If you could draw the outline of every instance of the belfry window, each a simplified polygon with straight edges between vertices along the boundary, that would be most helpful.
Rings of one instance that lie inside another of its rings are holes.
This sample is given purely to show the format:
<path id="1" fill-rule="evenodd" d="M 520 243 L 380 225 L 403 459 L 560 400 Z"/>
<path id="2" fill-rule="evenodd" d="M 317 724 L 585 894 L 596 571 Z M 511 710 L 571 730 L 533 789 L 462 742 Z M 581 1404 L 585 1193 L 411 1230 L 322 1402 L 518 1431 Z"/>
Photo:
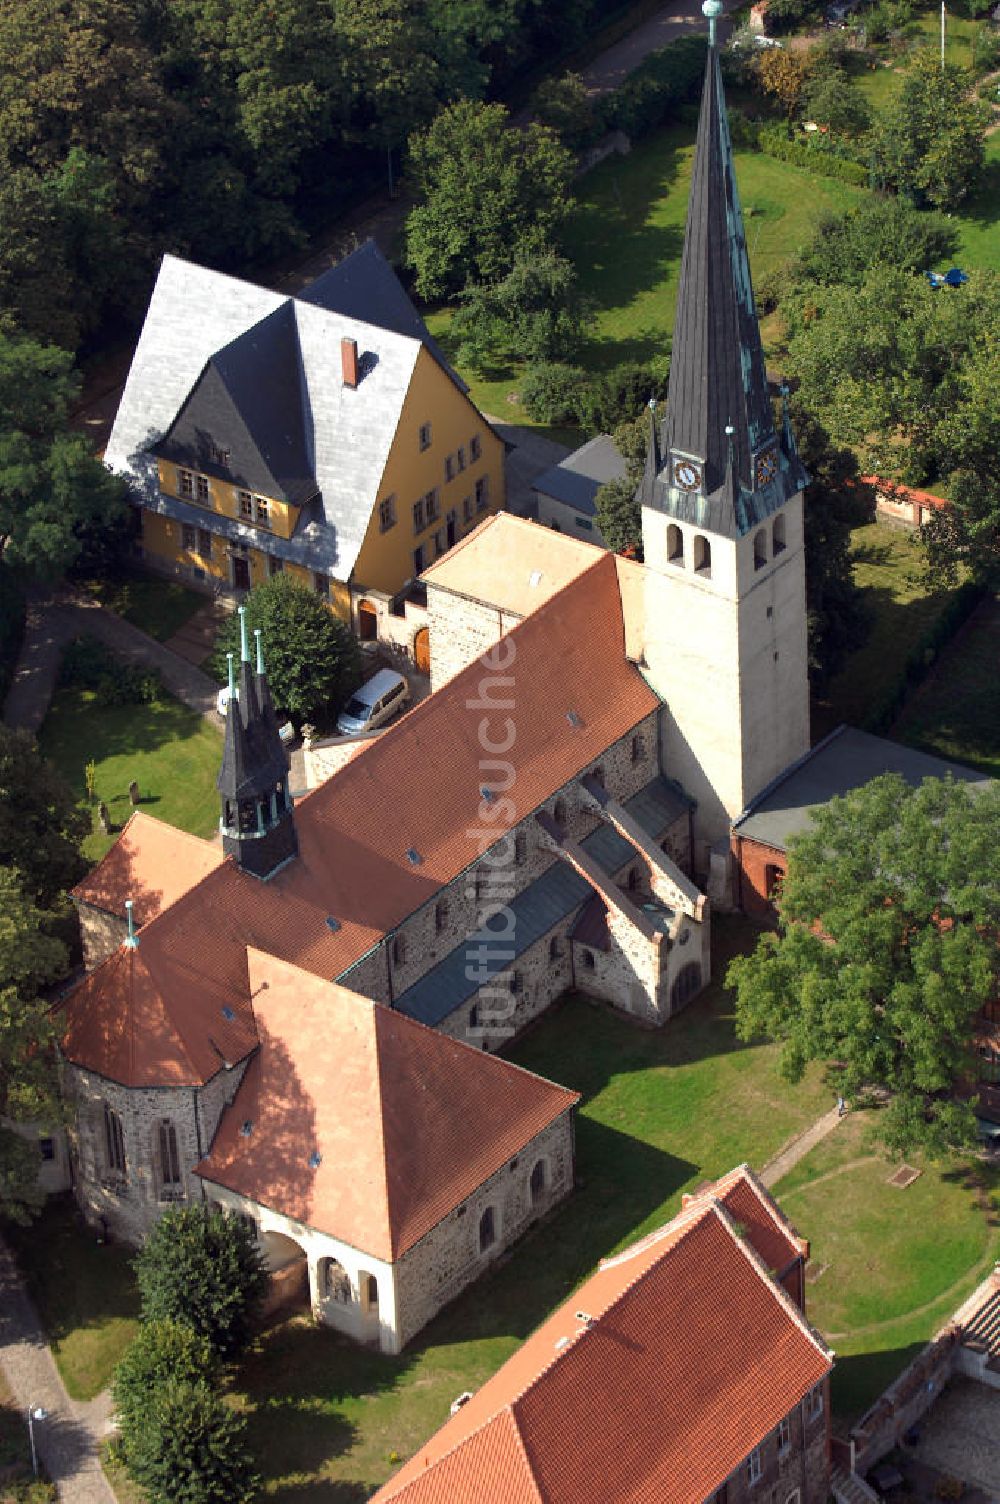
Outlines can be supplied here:
<path id="1" fill-rule="evenodd" d="M 694 570 L 706 577 L 711 577 L 711 545 L 709 539 L 702 535 L 695 535 L 693 549 Z"/>
<path id="2" fill-rule="evenodd" d="M 779 514 L 774 520 L 772 530 L 772 551 L 775 556 L 786 548 L 785 522 L 784 515 Z"/>
<path id="3" fill-rule="evenodd" d="M 765 566 L 767 562 L 767 543 L 765 529 L 761 529 L 754 535 L 754 569 L 758 570 Z"/>
<path id="4" fill-rule="evenodd" d="M 667 530 L 667 557 L 669 561 L 680 566 L 684 565 L 684 537 L 681 529 L 674 524 L 669 524 Z"/>

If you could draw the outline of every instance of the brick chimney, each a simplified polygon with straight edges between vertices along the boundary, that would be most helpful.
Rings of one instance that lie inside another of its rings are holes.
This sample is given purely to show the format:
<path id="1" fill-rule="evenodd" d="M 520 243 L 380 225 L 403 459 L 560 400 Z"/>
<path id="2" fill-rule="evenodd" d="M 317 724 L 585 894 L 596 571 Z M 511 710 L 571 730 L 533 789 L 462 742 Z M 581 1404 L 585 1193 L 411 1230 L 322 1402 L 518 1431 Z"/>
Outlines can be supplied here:
<path id="1" fill-rule="evenodd" d="M 348 337 L 343 337 L 341 343 L 343 386 L 352 389 L 356 389 L 358 385 L 358 349 L 356 340 Z"/>

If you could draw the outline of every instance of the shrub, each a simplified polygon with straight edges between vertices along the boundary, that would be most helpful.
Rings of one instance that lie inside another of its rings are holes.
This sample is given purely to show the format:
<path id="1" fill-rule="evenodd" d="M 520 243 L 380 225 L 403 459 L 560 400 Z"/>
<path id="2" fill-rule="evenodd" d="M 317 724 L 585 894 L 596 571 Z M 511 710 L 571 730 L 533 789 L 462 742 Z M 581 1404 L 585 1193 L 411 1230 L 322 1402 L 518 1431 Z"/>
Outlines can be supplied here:
<path id="1" fill-rule="evenodd" d="M 142 1425 L 126 1458 L 131 1475 L 145 1489 L 152 1504 L 242 1504 L 252 1498 L 259 1484 L 245 1443 L 246 1419 L 227 1406 L 204 1380 L 167 1379 L 154 1390 Z"/>
<path id="2" fill-rule="evenodd" d="M 586 373 L 579 368 L 559 363 L 537 363 L 529 369 L 521 384 L 521 400 L 525 411 L 534 422 L 552 424 L 577 424 L 580 420 L 580 394 L 588 380 Z"/>
<path id="3" fill-rule="evenodd" d="M 568 72 L 560 77 L 546 79 L 539 85 L 533 100 L 533 111 L 541 123 L 554 129 L 568 148 L 576 152 L 594 143 L 601 134 L 602 122 L 596 114 L 587 88 L 578 74 Z"/>
<path id="4" fill-rule="evenodd" d="M 973 73 L 978 78 L 995 70 L 1000 62 L 1000 40 L 990 25 L 982 25 L 976 32 L 973 47 Z"/>
<path id="5" fill-rule="evenodd" d="M 282 573 L 251 590 L 245 601 L 247 624 L 252 645 L 254 628 L 261 629 L 269 686 L 276 705 L 298 722 L 325 719 L 338 708 L 357 685 L 360 675 L 360 652 L 349 626 L 334 616 L 319 596 Z M 234 614 L 221 626 L 211 664 L 219 682 L 225 682 L 227 671 L 226 653 L 232 651 L 239 662 L 240 634 L 238 617 Z"/>
<path id="6" fill-rule="evenodd" d="M 623 421 L 635 418 L 648 403 L 651 395 L 660 399 L 666 396 L 670 364 L 665 360 L 643 364 L 634 362 L 624 363 L 603 374 L 593 377 L 580 394 L 579 405 L 581 424 L 586 431 L 596 433 L 610 430 Z"/>
<path id="7" fill-rule="evenodd" d="M 137 1336 L 115 1369 L 112 1384 L 112 1392 L 125 1458 L 131 1455 L 144 1428 L 158 1388 L 170 1379 L 188 1383 L 212 1379 L 215 1369 L 215 1357 L 208 1341 L 188 1325 L 170 1320 L 155 1320 L 142 1323 Z"/>
<path id="8" fill-rule="evenodd" d="M 98 640 L 83 636 L 70 643 L 64 655 L 61 670 L 61 683 L 93 691 L 98 704 L 104 706 L 154 703 L 163 697 L 163 685 L 156 673 L 118 659 Z"/>
<path id="9" fill-rule="evenodd" d="M 221 1357 L 237 1352 L 247 1341 L 251 1321 L 266 1292 L 268 1279 L 255 1233 L 241 1218 L 227 1217 L 200 1204 L 171 1208 L 155 1223 L 134 1263 L 145 1320 L 182 1322 L 202 1336 Z"/>
<path id="10" fill-rule="evenodd" d="M 806 167 L 813 172 L 858 185 L 868 185 L 869 171 L 866 166 L 844 153 L 844 149 L 830 142 L 818 132 L 809 137 L 789 137 L 782 127 L 762 126 L 759 131 L 758 146 L 763 153 L 779 160 Z"/>

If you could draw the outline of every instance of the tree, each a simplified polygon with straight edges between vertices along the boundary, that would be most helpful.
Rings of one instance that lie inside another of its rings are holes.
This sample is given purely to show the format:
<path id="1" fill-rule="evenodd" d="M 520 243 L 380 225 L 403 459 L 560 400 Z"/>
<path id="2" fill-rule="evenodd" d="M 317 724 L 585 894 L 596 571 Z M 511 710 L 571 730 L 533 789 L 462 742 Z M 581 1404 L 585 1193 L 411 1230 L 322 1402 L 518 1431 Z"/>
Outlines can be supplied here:
<path id="1" fill-rule="evenodd" d="M 778 48 L 764 50 L 758 59 L 758 74 L 763 91 L 778 100 L 790 120 L 797 114 L 811 73 L 811 64 L 807 55 Z"/>
<path id="2" fill-rule="evenodd" d="M 559 76 L 545 78 L 538 88 L 533 99 L 534 112 L 541 123 L 554 129 L 568 149 L 576 151 L 591 144 L 600 132 L 600 127 L 594 111 L 591 95 L 580 76 L 572 71 Z"/>
<path id="3" fill-rule="evenodd" d="M 44 1196 L 37 1181 L 40 1159 L 37 1145 L 15 1133 L 12 1123 L 58 1124 L 61 1114 L 52 1048 L 56 1034 L 48 1004 L 36 998 L 40 987 L 65 973 L 68 958 L 65 946 L 46 931 L 51 915 L 40 909 L 23 893 L 19 873 L 12 867 L 0 866 L 0 1217 L 25 1225 L 40 1211 Z"/>
<path id="4" fill-rule="evenodd" d="M 637 498 L 637 482 L 627 477 L 610 481 L 600 487 L 595 498 L 596 518 L 602 535 L 608 547 L 616 552 L 629 548 L 637 548 L 641 557 L 642 541 L 642 525 L 641 506 Z"/>
<path id="5" fill-rule="evenodd" d="M 407 219 L 407 259 L 415 271 L 416 289 L 423 298 L 434 299 L 457 293 L 469 282 L 496 283 L 506 276 L 518 260 L 547 250 L 572 205 L 569 188 L 574 160 L 552 130 L 534 123 L 523 130 L 509 126 L 505 106 L 462 100 L 441 112 L 427 130 L 410 139 L 411 176 L 420 202 Z"/>
<path id="6" fill-rule="evenodd" d="M 865 594 L 855 583 L 850 553 L 851 529 L 874 518 L 874 492 L 862 479 L 856 457 L 849 448 L 834 445 L 818 420 L 797 403 L 792 412 L 792 425 L 799 451 L 811 479 L 804 498 L 804 530 L 809 673 L 813 688 L 821 691 L 866 639 L 870 626 Z"/>
<path id="7" fill-rule="evenodd" d="M 580 341 L 587 310 L 577 294 L 575 267 L 552 250 L 518 261 L 501 281 L 492 285 L 477 285 L 466 288 L 452 323 L 451 335 L 460 341 L 459 360 L 481 370 L 492 368 L 509 361 L 540 362 L 564 361 L 572 357 Z"/>
<path id="8" fill-rule="evenodd" d="M 790 271 L 790 281 L 799 288 L 814 285 L 859 287 L 875 268 L 896 268 L 914 275 L 945 263 L 958 249 L 958 230 L 942 215 L 917 209 L 898 198 L 876 198 L 844 213 L 822 216 L 811 240 L 799 254 Z"/>
<path id="9" fill-rule="evenodd" d="M 736 1026 L 740 1039 L 773 1038 L 782 1044 L 780 1068 L 788 1080 L 798 1080 L 809 1060 L 830 1061 L 839 1092 L 854 1103 L 882 1090 L 892 1095 L 879 1129 L 887 1147 L 898 1154 L 920 1144 L 936 1154 L 971 1143 L 974 1133 L 973 1108 L 955 1101 L 952 1092 L 970 1070 L 973 1017 L 996 990 L 1000 905 L 1000 784 L 972 791 L 967 783 L 929 779 L 912 789 L 897 774 L 887 774 L 815 810 L 810 828 L 791 842 L 787 875 L 780 891 L 778 933 L 762 936 L 754 952 L 731 962 L 726 981 L 736 992 Z"/>
<path id="10" fill-rule="evenodd" d="M 872 164 L 874 175 L 884 185 L 922 205 L 929 204 L 943 210 L 954 210 L 974 189 L 981 179 L 985 158 L 984 136 L 987 110 L 970 96 L 971 78 L 966 71 L 947 63 L 943 69 L 934 51 L 925 48 L 903 76 L 902 86 L 873 131 Z"/>
<path id="11" fill-rule="evenodd" d="M 112 1389 L 116 1417 L 126 1458 L 130 1457 L 136 1448 L 154 1404 L 156 1392 L 168 1379 L 189 1385 L 202 1380 L 212 1382 L 218 1364 L 209 1342 L 186 1324 L 168 1320 L 142 1322 L 136 1337 L 114 1370 Z"/>
<path id="12" fill-rule="evenodd" d="M 261 629 L 269 685 L 276 705 L 299 721 L 323 717 L 340 705 L 358 682 L 360 671 L 359 648 L 349 628 L 331 613 L 320 597 L 281 573 L 252 590 L 245 601 L 248 630 Z M 217 641 L 212 667 L 223 682 L 227 672 L 226 652 L 233 652 L 239 663 L 240 628 L 235 614 L 224 623 Z"/>
<path id="13" fill-rule="evenodd" d="M 69 409 L 80 388 L 68 352 L 21 337 L 6 337 L 0 332 L 0 568 L 14 568 L 25 576 L 41 580 L 57 579 L 80 554 L 82 530 L 120 525 L 126 510 L 125 485 L 94 458 L 84 437 L 68 431 Z"/>
<path id="14" fill-rule="evenodd" d="M 167 1320 L 186 1324 L 206 1339 L 219 1356 L 233 1355 L 246 1343 L 250 1323 L 266 1291 L 268 1278 L 254 1232 L 238 1217 L 227 1217 L 200 1204 L 169 1208 L 155 1224 L 134 1262 L 145 1321 Z"/>
<path id="15" fill-rule="evenodd" d="M 88 866 L 81 854 L 81 843 L 90 830 L 90 815 L 79 809 L 71 791 L 53 767 L 41 757 L 33 736 L 0 725 L 0 868 L 17 869 L 25 897 L 47 911 L 56 908 L 63 894 L 80 879 Z"/>
<path id="16" fill-rule="evenodd" d="M 206 1381 L 169 1378 L 154 1388 L 142 1425 L 133 1438 L 127 1454 L 128 1470 L 154 1504 L 244 1504 L 255 1496 L 259 1484 L 246 1443 L 246 1418 L 227 1406 Z"/>
<path id="17" fill-rule="evenodd" d="M 808 82 L 805 92 L 803 112 L 807 118 L 819 124 L 828 126 L 834 134 L 856 138 L 871 126 L 872 113 L 865 97 L 846 72 L 828 69 Z"/>

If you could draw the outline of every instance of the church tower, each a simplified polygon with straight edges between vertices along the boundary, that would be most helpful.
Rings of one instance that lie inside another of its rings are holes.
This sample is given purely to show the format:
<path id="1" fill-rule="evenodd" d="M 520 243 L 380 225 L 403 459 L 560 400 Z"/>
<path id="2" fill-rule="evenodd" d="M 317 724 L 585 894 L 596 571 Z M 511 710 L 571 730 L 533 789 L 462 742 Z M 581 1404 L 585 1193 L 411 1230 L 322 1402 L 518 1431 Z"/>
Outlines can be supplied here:
<path id="1" fill-rule="evenodd" d="M 241 660 L 237 684 L 232 653 L 229 657 L 229 689 L 222 764 L 217 782 L 222 808 L 220 823 L 223 849 L 247 872 L 264 879 L 298 852 L 291 797 L 288 790 L 289 761 L 281 740 L 265 674 L 260 631 L 256 632 L 256 674 L 251 667 L 244 607 L 240 607 Z"/>
<path id="2" fill-rule="evenodd" d="M 662 421 L 651 403 L 649 451 L 641 491 L 645 564 L 644 651 L 648 677 L 665 702 L 663 767 L 696 798 L 696 867 L 708 871 L 708 846 L 728 842 L 730 823 L 762 788 L 809 747 L 809 723 L 802 490 L 809 480 L 798 456 L 787 416 L 776 432 L 767 383 L 734 168 L 715 32 L 720 0 L 704 0 L 710 32 L 676 311 L 667 407 Z"/>

